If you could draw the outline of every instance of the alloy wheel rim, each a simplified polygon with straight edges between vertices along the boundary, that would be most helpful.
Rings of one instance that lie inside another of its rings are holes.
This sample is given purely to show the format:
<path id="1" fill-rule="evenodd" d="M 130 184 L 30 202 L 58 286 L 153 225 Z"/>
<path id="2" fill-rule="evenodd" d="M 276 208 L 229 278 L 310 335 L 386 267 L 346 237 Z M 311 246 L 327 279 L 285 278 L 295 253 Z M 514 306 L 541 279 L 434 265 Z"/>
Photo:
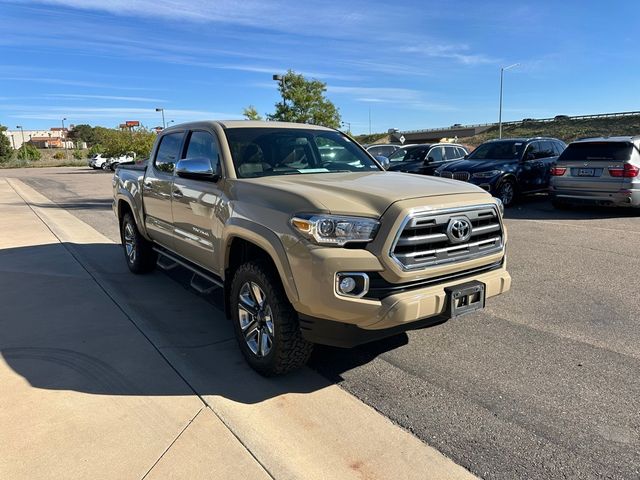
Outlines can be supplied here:
<path id="1" fill-rule="evenodd" d="M 130 263 L 134 263 L 136 258 L 136 242 L 135 233 L 131 224 L 132 223 L 126 223 L 124 229 L 124 239 L 126 254 L 128 259 Z"/>
<path id="2" fill-rule="evenodd" d="M 503 204 L 507 205 L 511 203 L 513 199 L 514 194 L 514 190 L 512 184 L 509 182 L 505 182 L 502 186 L 500 190 L 501 195 L 501 199 L 503 203 Z"/>
<path id="3" fill-rule="evenodd" d="M 269 354 L 273 346 L 274 330 L 273 314 L 265 294 L 261 287 L 255 282 L 245 282 L 241 287 L 238 298 L 238 316 L 240 328 L 245 341 L 252 353 L 258 357 L 264 357 Z"/>

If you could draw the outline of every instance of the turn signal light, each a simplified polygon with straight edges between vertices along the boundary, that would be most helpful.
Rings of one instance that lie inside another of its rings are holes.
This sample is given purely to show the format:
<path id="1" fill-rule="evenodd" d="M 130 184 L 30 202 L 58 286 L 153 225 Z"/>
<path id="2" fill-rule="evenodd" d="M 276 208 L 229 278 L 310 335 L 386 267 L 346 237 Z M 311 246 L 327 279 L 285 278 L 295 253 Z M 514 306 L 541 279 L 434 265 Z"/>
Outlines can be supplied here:
<path id="1" fill-rule="evenodd" d="M 637 177 L 640 173 L 640 169 L 636 166 L 629 164 L 624 164 L 623 168 L 616 167 L 608 169 L 610 176 L 615 177 L 621 177 L 630 178 Z"/>
<path id="2" fill-rule="evenodd" d="M 552 167 L 550 171 L 552 176 L 560 176 L 564 175 L 567 169 L 568 168 L 562 167 Z"/>

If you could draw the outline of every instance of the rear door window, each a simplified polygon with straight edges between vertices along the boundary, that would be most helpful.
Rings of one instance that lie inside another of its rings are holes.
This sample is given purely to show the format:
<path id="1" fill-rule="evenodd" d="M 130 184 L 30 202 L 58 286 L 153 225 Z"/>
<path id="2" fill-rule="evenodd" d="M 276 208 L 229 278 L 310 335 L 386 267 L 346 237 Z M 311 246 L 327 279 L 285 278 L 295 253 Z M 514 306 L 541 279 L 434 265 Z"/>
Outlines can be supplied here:
<path id="1" fill-rule="evenodd" d="M 444 148 L 437 146 L 439 147 L 434 147 L 429 151 L 428 155 L 428 159 L 429 161 L 440 162 L 444 160 L 443 149 Z"/>
<path id="2" fill-rule="evenodd" d="M 531 142 L 527 148 L 525 155 L 525 160 L 531 160 L 540 158 L 541 150 L 539 142 Z"/>
<path id="3" fill-rule="evenodd" d="M 549 141 L 541 141 L 543 142 L 539 142 L 541 146 L 541 149 L 539 158 L 547 158 L 555 156 L 556 154 L 553 144 L 553 142 Z"/>
<path id="4" fill-rule="evenodd" d="M 184 134 L 183 132 L 175 132 L 163 136 L 160 141 L 154 164 L 157 169 L 163 172 L 172 174 L 175 168 L 175 164 L 178 160 L 180 156 L 180 149 L 182 145 L 182 141 Z"/>
<path id="5" fill-rule="evenodd" d="M 454 160 L 462 157 L 457 153 L 459 152 L 458 148 L 457 148 L 453 146 L 446 146 L 444 147 L 445 153 L 445 157 L 447 161 Z"/>
<path id="6" fill-rule="evenodd" d="M 572 161 L 628 161 L 631 156 L 633 145 L 628 142 L 581 142 L 572 144 L 565 149 L 560 158 L 561 160 Z"/>

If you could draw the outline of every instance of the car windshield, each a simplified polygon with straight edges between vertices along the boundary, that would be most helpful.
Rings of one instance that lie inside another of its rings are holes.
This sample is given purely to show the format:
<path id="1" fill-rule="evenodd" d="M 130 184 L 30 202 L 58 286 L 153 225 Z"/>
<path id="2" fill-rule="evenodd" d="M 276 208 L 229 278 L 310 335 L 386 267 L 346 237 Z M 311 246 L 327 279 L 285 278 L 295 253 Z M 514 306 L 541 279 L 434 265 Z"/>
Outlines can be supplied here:
<path id="1" fill-rule="evenodd" d="M 524 149 L 525 143 L 521 141 L 493 141 L 479 145 L 467 158 L 470 160 L 484 160 L 488 159 L 495 160 L 509 160 L 521 158 Z"/>
<path id="2" fill-rule="evenodd" d="M 632 150 L 632 144 L 628 142 L 582 142 L 569 145 L 564 151 L 559 159 L 572 161 L 576 160 L 581 161 L 595 161 L 599 160 L 608 161 L 624 161 L 629 160 Z"/>
<path id="3" fill-rule="evenodd" d="M 391 155 L 388 157 L 391 162 L 397 162 L 415 160 L 419 160 L 423 159 L 426 152 L 429 148 L 429 146 L 417 146 L 415 147 L 401 148 L 397 150 Z"/>
<path id="4" fill-rule="evenodd" d="M 285 128 L 228 128 L 226 133 L 236 172 L 238 178 L 249 178 L 278 175 L 342 172 L 361 172 L 381 169 L 357 144 L 338 132 L 309 129 Z"/>

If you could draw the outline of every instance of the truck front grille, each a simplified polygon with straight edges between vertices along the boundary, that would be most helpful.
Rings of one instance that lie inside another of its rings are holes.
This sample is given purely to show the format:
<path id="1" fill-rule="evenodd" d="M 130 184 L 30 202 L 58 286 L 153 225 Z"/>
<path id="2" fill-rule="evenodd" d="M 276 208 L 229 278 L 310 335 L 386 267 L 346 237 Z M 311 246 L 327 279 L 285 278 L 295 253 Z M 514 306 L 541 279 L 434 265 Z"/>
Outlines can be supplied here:
<path id="1" fill-rule="evenodd" d="M 454 262 L 460 262 L 485 256 L 501 251 L 503 247 L 503 228 L 496 205 L 483 205 L 475 207 L 431 211 L 411 214 L 404 219 L 390 251 L 390 256 L 406 270 L 412 270 Z M 461 239 L 456 234 L 457 230 L 453 228 L 458 220 L 470 228 L 470 232 Z"/>
<path id="2" fill-rule="evenodd" d="M 458 180 L 463 181 L 468 181 L 470 178 L 470 173 L 468 172 L 457 172 L 443 171 L 439 174 L 442 178 L 446 178 Z"/>

